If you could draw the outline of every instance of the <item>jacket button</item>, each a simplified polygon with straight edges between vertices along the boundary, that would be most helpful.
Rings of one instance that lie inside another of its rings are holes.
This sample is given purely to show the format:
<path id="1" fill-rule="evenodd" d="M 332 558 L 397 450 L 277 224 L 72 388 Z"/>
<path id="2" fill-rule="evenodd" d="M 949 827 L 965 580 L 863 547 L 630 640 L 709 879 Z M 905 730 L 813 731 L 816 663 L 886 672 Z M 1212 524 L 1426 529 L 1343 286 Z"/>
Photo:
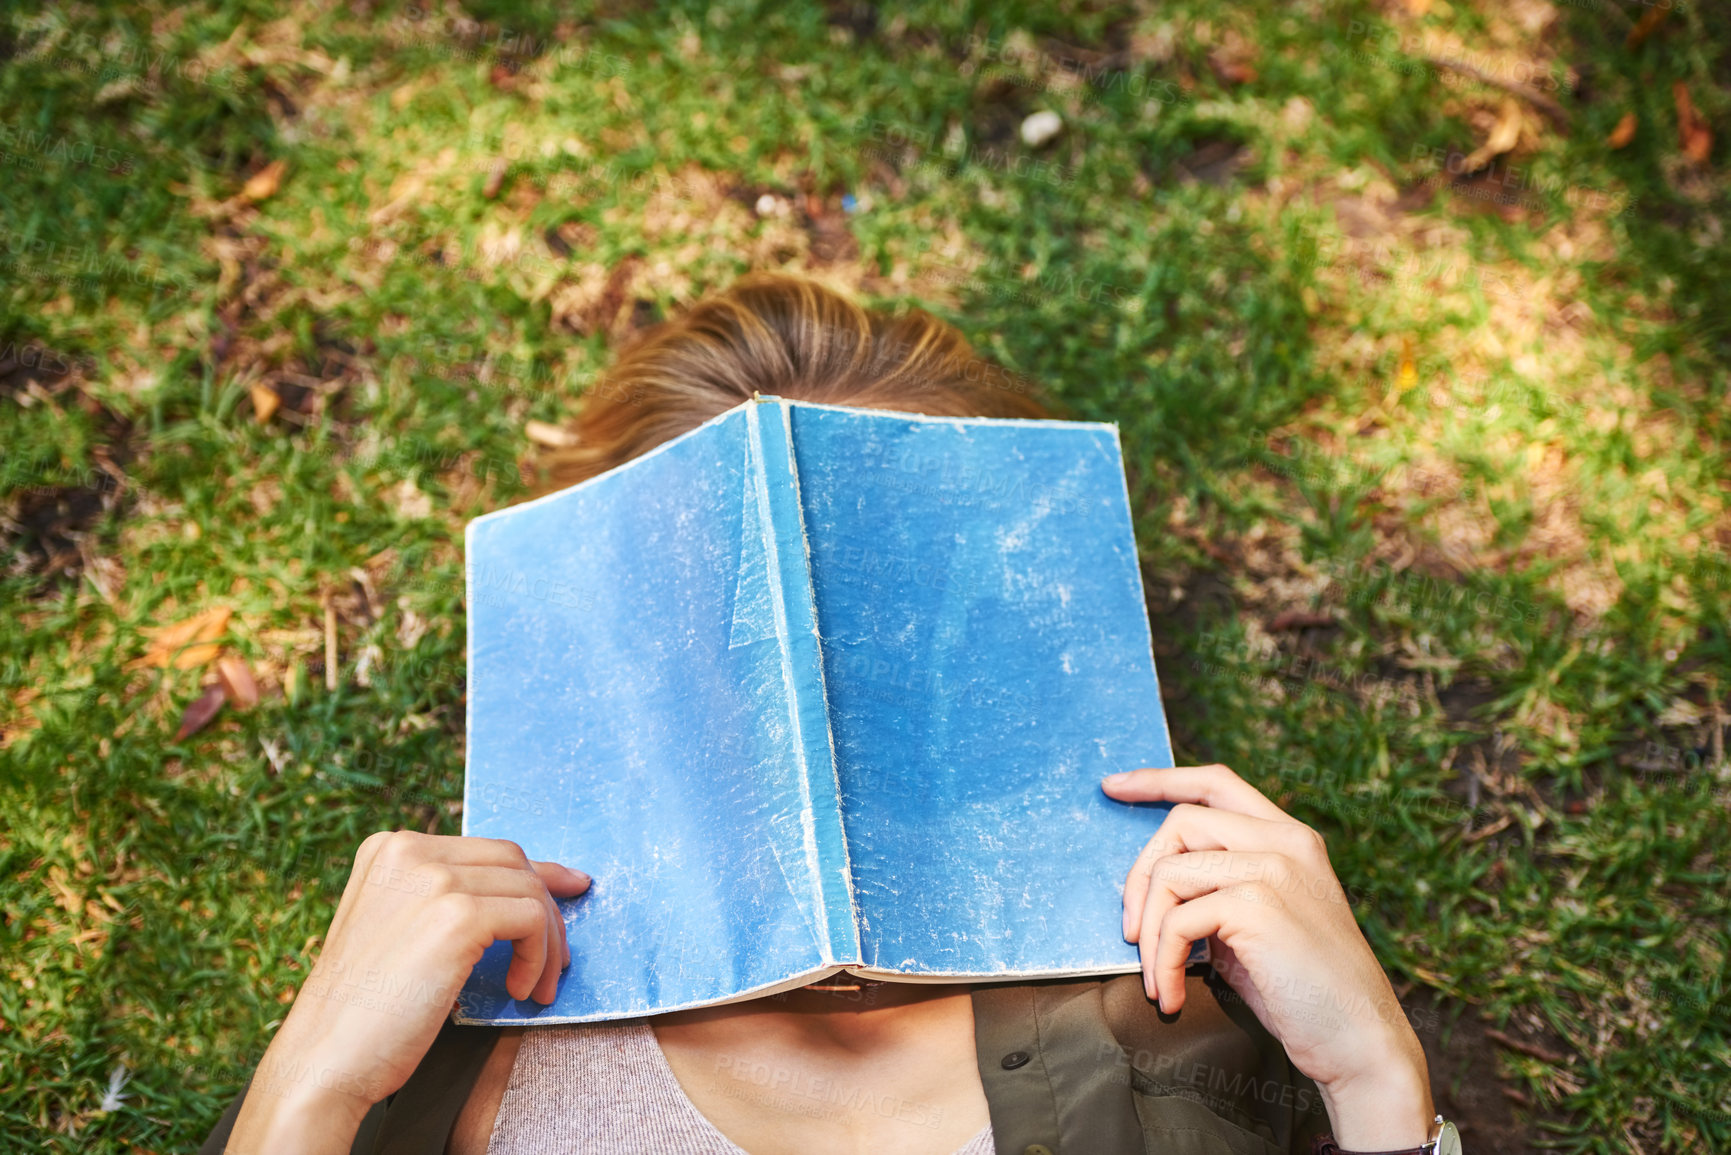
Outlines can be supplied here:
<path id="1" fill-rule="evenodd" d="M 1024 1149 L 1023 1155 L 1052 1155 L 1051 1149 L 1042 1144 L 1033 1144 Z"/>
<path id="2" fill-rule="evenodd" d="M 1002 1068 L 1006 1070 L 1014 1070 L 1027 1064 L 1032 1056 L 1026 1051 L 1016 1051 L 1003 1056 L 1001 1063 Z M 1032 1147 L 1023 1155 L 1042 1155 L 1044 1148 L 1038 1153 Z"/>

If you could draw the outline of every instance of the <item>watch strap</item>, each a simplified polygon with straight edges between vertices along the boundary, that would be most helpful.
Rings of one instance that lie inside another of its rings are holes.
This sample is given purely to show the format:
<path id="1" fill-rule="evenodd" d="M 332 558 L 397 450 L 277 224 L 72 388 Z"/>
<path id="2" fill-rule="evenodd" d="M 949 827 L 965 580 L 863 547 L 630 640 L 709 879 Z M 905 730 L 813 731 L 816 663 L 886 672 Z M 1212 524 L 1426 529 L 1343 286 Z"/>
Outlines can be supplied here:
<path id="1" fill-rule="evenodd" d="M 1427 1140 L 1418 1146 L 1388 1151 L 1370 1152 L 1348 1151 L 1339 1147 L 1331 1135 L 1318 1136 L 1313 1140 L 1312 1155 L 1460 1155 L 1460 1144 L 1453 1124 L 1447 1122 L 1439 1112 L 1433 1120 Z"/>
<path id="2" fill-rule="evenodd" d="M 1330 1135 L 1322 1135 L 1313 1140 L 1312 1155 L 1431 1155 L 1435 1150 L 1434 1144 L 1427 1142 L 1418 1146 L 1390 1151 L 1374 1152 L 1349 1151 L 1339 1147 Z"/>

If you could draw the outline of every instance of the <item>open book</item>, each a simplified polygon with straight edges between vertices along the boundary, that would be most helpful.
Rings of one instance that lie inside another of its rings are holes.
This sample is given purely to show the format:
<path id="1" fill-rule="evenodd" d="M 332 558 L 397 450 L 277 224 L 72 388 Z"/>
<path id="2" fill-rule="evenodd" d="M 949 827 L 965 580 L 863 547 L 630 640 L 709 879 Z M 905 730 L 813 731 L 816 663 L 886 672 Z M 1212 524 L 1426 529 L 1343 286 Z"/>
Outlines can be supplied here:
<path id="1" fill-rule="evenodd" d="M 757 398 L 595 480 L 473 521 L 467 529 L 469 664 L 464 834 L 515 839 L 532 858 L 558 860 L 593 874 L 592 891 L 563 905 L 573 960 L 550 1007 L 512 1001 L 502 988 L 510 944 L 494 943 L 459 998 L 459 1023 L 563 1023 L 626 1018 L 765 996 L 847 970 L 864 977 L 946 982 L 1133 972 L 1138 952 L 1121 938 L 1121 883 L 1166 808 L 1115 802 L 1100 791 L 1101 778 L 1118 770 L 1171 765 L 1115 426 L 1072 422 L 935 418 Z"/>

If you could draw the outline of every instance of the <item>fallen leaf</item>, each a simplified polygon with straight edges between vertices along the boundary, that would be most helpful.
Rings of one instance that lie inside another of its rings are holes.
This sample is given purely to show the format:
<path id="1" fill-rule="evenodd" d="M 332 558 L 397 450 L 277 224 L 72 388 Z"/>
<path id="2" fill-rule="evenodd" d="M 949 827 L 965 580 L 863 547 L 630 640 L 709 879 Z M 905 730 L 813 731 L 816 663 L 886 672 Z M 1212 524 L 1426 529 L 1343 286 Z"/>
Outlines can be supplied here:
<path id="1" fill-rule="evenodd" d="M 153 667 L 160 668 L 192 669 L 211 661 L 221 650 L 216 641 L 225 631 L 233 611 L 228 607 L 218 606 L 201 612 L 172 625 L 145 631 L 151 640 L 150 649 L 141 657 L 128 664 L 128 669 Z"/>
<path id="2" fill-rule="evenodd" d="M 103 86 L 94 96 L 95 105 L 103 106 L 128 98 L 143 91 L 144 87 L 139 76 L 129 76 L 117 79 Z"/>
<path id="3" fill-rule="evenodd" d="M 430 517 L 433 511 L 432 500 L 427 494 L 420 490 L 413 480 L 405 478 L 393 489 L 389 491 L 398 512 L 407 519 L 418 519 Z"/>
<path id="4" fill-rule="evenodd" d="M 1671 701 L 1655 719 L 1658 725 L 1665 728 L 1675 728 L 1695 726 L 1705 719 L 1706 713 L 1703 708 L 1685 698 L 1679 697 Z"/>
<path id="5" fill-rule="evenodd" d="M 281 398 L 274 388 L 266 384 L 254 384 L 250 386 L 249 391 L 255 414 L 256 421 L 260 424 L 266 424 L 280 406 Z"/>
<path id="6" fill-rule="evenodd" d="M 58 905 L 69 913 L 75 914 L 83 910 L 85 900 L 82 894 L 70 885 L 70 877 L 64 867 L 57 864 L 50 867 L 48 876 L 51 889 L 56 892 Z"/>
<path id="7" fill-rule="evenodd" d="M 1417 383 L 1418 378 L 1413 353 L 1413 343 L 1411 338 L 1404 338 L 1397 378 L 1397 393 L 1403 394 L 1413 388 Z"/>
<path id="8" fill-rule="evenodd" d="M 499 195 L 508 169 L 508 162 L 503 158 L 498 158 L 493 162 L 483 187 L 482 194 L 485 200 L 493 200 Z"/>
<path id="9" fill-rule="evenodd" d="M 564 427 L 536 420 L 529 420 L 525 426 L 525 434 L 530 441 L 543 447 L 555 449 L 568 448 L 577 444 L 578 437 Z"/>
<path id="10" fill-rule="evenodd" d="M 218 659 L 216 669 L 227 699 L 233 702 L 239 710 L 250 710 L 258 704 L 260 696 L 256 682 L 247 661 L 235 655 L 224 655 Z"/>
<path id="11" fill-rule="evenodd" d="M 1678 116 L 1678 124 L 1682 150 L 1689 159 L 1697 164 L 1705 164 L 1709 158 L 1712 146 L 1712 133 L 1705 120 L 1694 106 L 1687 87 L 1683 81 L 1676 81 L 1672 87 Z"/>
<path id="12" fill-rule="evenodd" d="M 1626 49 L 1631 50 L 1637 49 L 1653 32 L 1669 10 L 1669 6 L 1655 6 L 1648 9 L 1639 21 L 1635 23 L 1627 35 L 1625 43 Z"/>
<path id="13" fill-rule="evenodd" d="M 1251 82 L 1257 79 L 1258 73 L 1253 64 L 1245 57 L 1218 50 L 1209 56 L 1209 63 L 1218 80 L 1224 85 L 1236 85 Z"/>
<path id="14" fill-rule="evenodd" d="M 249 201 L 258 202 L 268 198 L 278 191 L 282 178 L 286 171 L 286 162 L 278 160 L 272 162 L 248 179 L 242 190 L 242 196 Z"/>
<path id="15" fill-rule="evenodd" d="M 1638 124 L 1638 119 L 1635 113 L 1631 111 L 1624 114 L 1606 140 L 1607 146 L 1613 150 L 1620 149 L 1628 145 L 1634 138 Z"/>
<path id="16" fill-rule="evenodd" d="M 1505 97 L 1498 116 L 1485 143 L 1466 157 L 1462 167 L 1464 172 L 1472 172 L 1482 168 L 1497 156 L 1512 150 L 1518 141 L 1523 123 L 1523 113 L 1520 103 L 1512 97 Z"/>
<path id="17" fill-rule="evenodd" d="M 369 214 L 369 223 L 378 225 L 386 223 L 407 209 L 426 188 L 427 175 L 420 170 L 400 175 L 392 184 L 388 194 L 389 202 Z"/>
<path id="18" fill-rule="evenodd" d="M 221 682 L 213 682 L 205 686 L 200 696 L 189 704 L 184 711 L 174 741 L 179 742 L 201 730 L 211 722 L 220 711 L 226 700 L 226 695 Z"/>
<path id="19" fill-rule="evenodd" d="M 1406 0 L 1406 5 L 1408 13 L 1415 17 L 1423 16 L 1427 14 L 1431 5 L 1431 0 Z"/>

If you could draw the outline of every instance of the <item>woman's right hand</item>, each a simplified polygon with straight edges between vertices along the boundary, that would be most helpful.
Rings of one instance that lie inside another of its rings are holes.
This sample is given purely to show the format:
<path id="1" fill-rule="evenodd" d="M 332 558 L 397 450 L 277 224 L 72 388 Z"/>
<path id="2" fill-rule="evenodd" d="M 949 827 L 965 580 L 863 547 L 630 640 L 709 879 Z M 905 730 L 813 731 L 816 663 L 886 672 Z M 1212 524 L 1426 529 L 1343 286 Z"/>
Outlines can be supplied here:
<path id="1" fill-rule="evenodd" d="M 317 962 L 258 1067 L 226 1149 L 232 1152 L 347 1152 L 365 1111 L 404 1084 L 430 1047 L 473 967 L 496 939 L 514 944 L 505 986 L 513 998 L 552 1002 L 560 973 L 571 961 L 564 924 L 554 899 L 580 895 L 591 885 L 588 875 L 557 864 L 530 861 L 515 842 L 399 831 L 373 834 L 362 844 Z"/>

